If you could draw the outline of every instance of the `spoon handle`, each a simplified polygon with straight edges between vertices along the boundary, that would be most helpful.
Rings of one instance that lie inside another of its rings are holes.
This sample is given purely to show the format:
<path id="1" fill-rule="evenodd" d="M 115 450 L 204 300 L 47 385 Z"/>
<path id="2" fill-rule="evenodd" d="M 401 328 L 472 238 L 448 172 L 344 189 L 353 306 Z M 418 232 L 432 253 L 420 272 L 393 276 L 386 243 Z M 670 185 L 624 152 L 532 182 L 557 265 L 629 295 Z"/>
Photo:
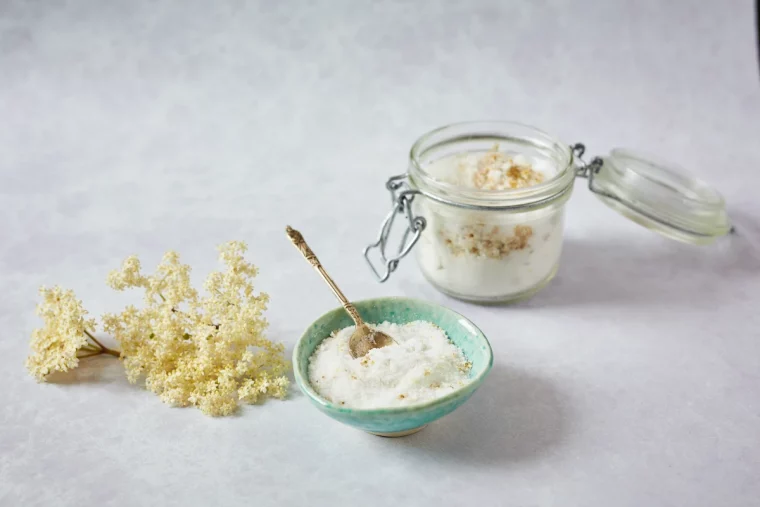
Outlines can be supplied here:
<path id="1" fill-rule="evenodd" d="M 349 302 L 343 293 L 327 273 L 314 253 L 308 245 L 299 231 L 287 226 L 286 232 L 291 241 L 295 245 L 310 264 L 315 268 L 330 287 L 345 309 L 349 314 L 355 323 L 357 328 L 366 325 L 353 304 Z"/>

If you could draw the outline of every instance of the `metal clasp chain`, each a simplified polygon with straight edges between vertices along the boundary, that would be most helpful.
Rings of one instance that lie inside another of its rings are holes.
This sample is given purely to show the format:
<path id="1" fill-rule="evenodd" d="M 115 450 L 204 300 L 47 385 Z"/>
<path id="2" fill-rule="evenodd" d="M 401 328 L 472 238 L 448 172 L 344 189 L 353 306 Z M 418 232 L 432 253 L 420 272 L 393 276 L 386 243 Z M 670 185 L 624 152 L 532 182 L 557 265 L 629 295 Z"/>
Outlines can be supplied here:
<path id="1" fill-rule="evenodd" d="M 574 158 L 580 162 L 579 166 L 576 170 L 576 176 L 580 178 L 584 178 L 588 180 L 588 188 L 591 192 L 606 198 L 622 203 L 620 198 L 596 187 L 594 184 L 594 176 L 599 173 L 604 163 L 602 157 L 595 157 L 588 163 L 583 160 L 583 155 L 585 152 L 585 146 L 581 143 L 576 143 L 571 147 Z M 627 204 L 623 203 L 624 205 L 628 206 Z"/>
<path id="2" fill-rule="evenodd" d="M 594 176 L 599 173 L 604 163 L 603 159 L 599 157 L 595 157 L 588 163 L 584 161 L 582 157 L 585 152 L 585 146 L 581 143 L 576 143 L 571 148 L 575 159 L 581 163 L 576 170 L 576 176 L 580 178 L 584 178 L 588 180 L 588 188 L 591 192 L 608 199 L 616 201 L 627 207 L 631 207 L 616 196 L 598 188 L 594 184 Z M 652 217 L 653 220 L 660 220 Z M 638 213 L 644 213 L 640 211 Z"/>
<path id="3" fill-rule="evenodd" d="M 581 164 L 576 170 L 576 176 L 582 178 L 589 179 L 589 189 L 596 194 L 596 190 L 592 186 L 593 178 L 600 170 L 603 164 L 603 159 L 599 157 L 595 157 L 591 162 L 587 163 L 582 159 L 586 149 L 582 143 L 576 143 L 571 148 L 575 159 L 581 162 Z"/>
<path id="4" fill-rule="evenodd" d="M 377 241 L 367 246 L 364 250 L 364 257 L 379 282 L 385 282 L 397 267 L 400 260 L 407 255 L 419 239 L 422 232 L 427 225 L 424 217 L 414 217 L 412 209 L 412 203 L 414 199 L 420 192 L 409 188 L 406 180 L 407 174 L 390 177 L 385 186 L 391 195 L 393 207 L 382 223 Z M 406 215 L 408 224 L 395 255 L 388 257 L 386 250 L 391 230 L 397 215 Z M 381 273 L 373 264 L 369 257 L 370 252 L 377 247 L 379 251 L 385 270 Z"/>

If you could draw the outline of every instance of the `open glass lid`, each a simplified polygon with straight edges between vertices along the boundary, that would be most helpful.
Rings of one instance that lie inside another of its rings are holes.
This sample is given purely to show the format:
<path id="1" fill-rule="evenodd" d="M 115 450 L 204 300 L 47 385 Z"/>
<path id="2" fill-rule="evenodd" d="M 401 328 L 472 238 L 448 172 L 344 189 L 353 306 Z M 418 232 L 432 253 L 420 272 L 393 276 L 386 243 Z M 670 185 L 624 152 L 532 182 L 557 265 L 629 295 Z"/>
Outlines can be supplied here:
<path id="1" fill-rule="evenodd" d="M 624 216 L 667 237 L 692 244 L 708 244 L 732 230 L 725 208 L 725 202 L 720 194 L 708 184 L 690 176 L 672 165 L 660 162 L 625 149 L 613 149 L 608 156 L 594 159 L 587 164 L 582 163 L 583 145 L 574 145 L 573 150 L 581 164 L 578 170 L 578 176 L 587 178 L 589 189 L 599 196 L 600 200 Z"/>

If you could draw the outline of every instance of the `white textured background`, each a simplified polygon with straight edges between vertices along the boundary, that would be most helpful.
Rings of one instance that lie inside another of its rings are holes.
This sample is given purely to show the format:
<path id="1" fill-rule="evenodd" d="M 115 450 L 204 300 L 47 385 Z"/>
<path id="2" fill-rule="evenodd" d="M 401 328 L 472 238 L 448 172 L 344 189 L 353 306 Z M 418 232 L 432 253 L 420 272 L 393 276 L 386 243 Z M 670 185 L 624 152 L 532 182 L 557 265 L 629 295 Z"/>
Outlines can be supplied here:
<path id="1" fill-rule="evenodd" d="M 0 504 L 4 506 L 377 505 L 750 506 L 760 499 L 760 203 L 760 87 L 751 1 L 609 1 L 461 2 L 29 1 L 0 0 Z M 471 317 L 491 338 L 497 363 L 485 385 L 466 406 L 415 436 L 389 441 L 348 429 L 320 414 L 296 391 L 289 400 L 246 409 L 237 417 L 211 420 L 192 409 L 170 409 L 149 393 L 127 383 L 117 362 L 99 358 L 57 384 L 37 385 L 22 369 L 40 284 L 59 284 L 74 289 L 95 316 L 139 296 L 114 294 L 104 286 L 105 274 L 134 252 L 152 267 L 165 249 L 178 249 L 200 277 L 215 267 L 215 245 L 227 239 L 245 239 L 261 272 L 259 286 L 271 294 L 271 337 L 292 346 L 306 325 L 336 303 L 282 234 L 286 222 L 300 228 L 349 296 L 407 295 L 441 302 Z M 409 259 L 386 285 L 374 284 L 360 255 L 388 208 L 384 179 L 405 170 L 407 149 L 419 134 L 443 124 L 468 119 L 512 119 L 536 125 L 570 142 L 584 141 L 593 155 L 617 146 L 635 147 L 679 162 L 723 191 L 740 233 L 712 249 L 674 244 L 612 213 L 579 185 L 569 207 L 566 246 L 559 278 L 535 299 L 515 307 L 479 307 L 444 298 L 427 285 Z"/>

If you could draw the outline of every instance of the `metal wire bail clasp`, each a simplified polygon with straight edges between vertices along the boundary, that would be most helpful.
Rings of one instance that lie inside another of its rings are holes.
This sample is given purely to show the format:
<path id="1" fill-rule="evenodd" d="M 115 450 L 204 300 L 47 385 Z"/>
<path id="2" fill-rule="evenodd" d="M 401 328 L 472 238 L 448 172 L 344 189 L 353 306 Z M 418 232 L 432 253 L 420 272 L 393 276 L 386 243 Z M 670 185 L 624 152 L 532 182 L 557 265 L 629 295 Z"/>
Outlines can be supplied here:
<path id="1" fill-rule="evenodd" d="M 586 148 L 582 143 L 577 143 L 571 146 L 574 158 L 580 163 L 576 169 L 576 176 L 582 178 L 588 179 L 590 190 L 595 193 L 600 193 L 593 187 L 593 181 L 594 177 L 599 171 L 604 163 L 602 158 L 596 157 L 587 163 L 583 158 Z"/>
<path id="2" fill-rule="evenodd" d="M 585 146 L 581 143 L 577 143 L 571 146 L 574 158 L 580 163 L 576 169 L 576 176 L 580 178 L 585 178 L 588 182 L 588 189 L 592 192 L 604 198 L 616 201 L 622 203 L 625 207 L 630 207 L 628 203 L 623 202 L 619 197 L 601 189 L 596 185 L 594 179 L 604 165 L 604 160 L 599 157 L 593 158 L 590 162 L 586 162 L 583 158 L 585 151 Z"/>
<path id="3" fill-rule="evenodd" d="M 391 177 L 387 182 L 386 187 L 392 196 L 393 208 L 383 221 L 377 241 L 367 246 L 364 250 L 364 257 L 378 281 L 382 283 L 388 279 L 390 275 L 398 266 L 399 261 L 408 254 L 419 239 L 422 232 L 426 226 L 426 221 L 424 217 L 414 217 L 412 209 L 412 202 L 419 191 L 408 188 L 406 181 L 406 174 Z M 386 252 L 387 245 L 393 225 L 397 215 L 406 215 L 408 224 L 395 255 L 389 257 Z M 370 252 L 377 247 L 384 266 L 384 271 L 377 270 L 369 256 Z"/>

